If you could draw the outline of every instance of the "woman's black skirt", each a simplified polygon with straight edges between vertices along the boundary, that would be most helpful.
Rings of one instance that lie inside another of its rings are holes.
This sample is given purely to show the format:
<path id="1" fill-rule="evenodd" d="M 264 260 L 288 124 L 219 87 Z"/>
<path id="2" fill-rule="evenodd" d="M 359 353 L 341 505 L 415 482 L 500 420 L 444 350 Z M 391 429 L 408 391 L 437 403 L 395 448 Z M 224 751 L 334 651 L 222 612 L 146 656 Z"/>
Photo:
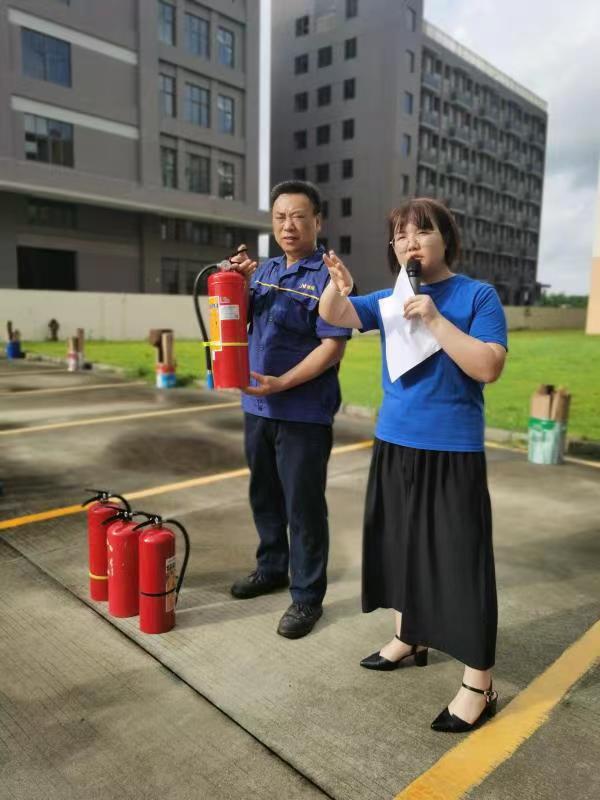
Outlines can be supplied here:
<path id="1" fill-rule="evenodd" d="M 367 491 L 364 526 L 362 607 L 365 613 L 380 608 L 392 608 L 402 613 L 401 640 L 412 645 L 426 645 L 447 653 L 468 666 L 482 670 L 494 666 L 497 625 L 497 605 L 490 501 L 487 483 L 485 454 L 481 452 L 453 452 L 418 450 L 375 439 Z"/>

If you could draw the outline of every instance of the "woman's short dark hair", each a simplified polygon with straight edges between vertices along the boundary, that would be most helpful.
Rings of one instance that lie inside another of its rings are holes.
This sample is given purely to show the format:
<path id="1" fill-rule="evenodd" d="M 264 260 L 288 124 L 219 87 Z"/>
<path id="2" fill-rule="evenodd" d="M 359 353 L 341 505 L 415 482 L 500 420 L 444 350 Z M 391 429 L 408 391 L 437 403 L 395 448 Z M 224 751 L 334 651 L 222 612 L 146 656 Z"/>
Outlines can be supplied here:
<path id="1" fill-rule="evenodd" d="M 271 189 L 270 202 L 271 210 L 279 196 L 285 194 L 302 194 L 308 197 L 312 204 L 315 215 L 320 213 L 322 209 L 322 199 L 319 189 L 313 184 L 307 181 L 297 180 L 290 180 L 279 183 Z"/>
<path id="2" fill-rule="evenodd" d="M 459 259 L 461 250 L 460 236 L 456 221 L 449 209 L 443 204 L 435 199 L 423 197 L 413 199 L 392 210 L 389 216 L 389 241 L 392 241 L 398 232 L 404 230 L 407 224 L 412 224 L 421 230 L 430 230 L 437 228 L 442 235 L 445 245 L 445 262 L 450 267 Z M 388 261 L 391 271 L 395 274 L 399 273 L 400 267 L 393 246 L 388 244 Z"/>

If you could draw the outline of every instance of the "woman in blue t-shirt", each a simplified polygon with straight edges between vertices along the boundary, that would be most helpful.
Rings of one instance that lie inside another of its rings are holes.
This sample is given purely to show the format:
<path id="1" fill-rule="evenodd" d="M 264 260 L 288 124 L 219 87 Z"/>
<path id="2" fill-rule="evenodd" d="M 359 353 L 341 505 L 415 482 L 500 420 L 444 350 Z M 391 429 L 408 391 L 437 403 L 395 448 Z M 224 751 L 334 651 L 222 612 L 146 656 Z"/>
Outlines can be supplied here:
<path id="1" fill-rule="evenodd" d="M 506 320 L 496 291 L 490 285 L 451 272 L 460 252 L 460 238 L 454 218 L 441 203 L 423 197 L 408 202 L 390 214 L 389 264 L 396 275 L 411 258 L 421 263 L 422 283 L 419 293 L 405 301 L 404 318 L 422 321 L 442 348 L 392 382 L 385 359 L 385 333 L 379 301 L 393 294 L 390 289 L 350 298 L 354 282 L 348 270 L 332 250 L 324 259 L 332 278 L 320 299 L 319 314 L 330 324 L 367 330 L 379 329 L 382 342 L 382 379 L 384 396 L 377 423 L 366 498 L 363 547 L 363 612 L 389 607 L 395 610 L 395 636 L 379 651 L 361 661 L 362 667 L 387 671 L 411 662 L 426 666 L 428 647 L 442 650 L 465 664 L 462 686 L 450 704 L 432 723 L 433 730 L 459 732 L 470 730 L 496 714 L 497 692 L 492 689 L 491 670 L 494 664 L 497 627 L 497 607 L 490 500 L 487 483 L 484 444 L 483 384 L 499 379 L 507 352 Z"/>

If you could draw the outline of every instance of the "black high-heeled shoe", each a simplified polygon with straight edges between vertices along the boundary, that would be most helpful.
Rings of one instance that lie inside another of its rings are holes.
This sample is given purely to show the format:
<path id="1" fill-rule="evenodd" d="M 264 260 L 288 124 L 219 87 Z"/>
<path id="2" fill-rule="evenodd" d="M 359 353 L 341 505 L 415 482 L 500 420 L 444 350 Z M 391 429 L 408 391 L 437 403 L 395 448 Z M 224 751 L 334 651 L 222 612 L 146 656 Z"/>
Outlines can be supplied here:
<path id="1" fill-rule="evenodd" d="M 492 687 L 492 682 L 488 690 L 482 690 L 469 686 L 462 682 L 462 686 L 467 689 L 485 696 L 486 700 L 486 704 L 481 714 L 473 723 L 469 723 L 452 714 L 447 706 L 431 724 L 431 728 L 438 732 L 462 733 L 471 731 L 477 728 L 496 715 L 498 694 Z"/>
<path id="2" fill-rule="evenodd" d="M 380 655 L 379 651 L 361 660 L 360 665 L 365 668 L 374 670 L 387 671 L 395 670 L 401 666 L 405 659 L 410 657 L 414 657 L 414 665 L 421 667 L 427 666 L 428 660 L 428 649 L 418 650 L 416 645 L 413 645 L 410 652 L 396 661 L 392 661 Z M 398 635 L 394 635 L 398 640 L 402 641 Z"/>

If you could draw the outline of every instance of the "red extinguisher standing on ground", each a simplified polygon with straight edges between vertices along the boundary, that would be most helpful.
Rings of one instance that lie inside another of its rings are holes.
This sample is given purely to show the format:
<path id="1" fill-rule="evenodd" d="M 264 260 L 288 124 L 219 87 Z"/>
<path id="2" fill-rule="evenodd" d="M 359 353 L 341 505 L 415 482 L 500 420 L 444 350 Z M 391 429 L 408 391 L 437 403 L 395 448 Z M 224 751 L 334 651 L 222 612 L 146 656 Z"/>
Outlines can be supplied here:
<path id="1" fill-rule="evenodd" d="M 108 599 L 107 554 L 106 543 L 107 529 L 102 523 L 117 511 L 124 509 L 131 511 L 129 503 L 123 496 L 116 494 L 109 490 L 87 489 L 85 490 L 97 493 L 82 504 L 83 508 L 90 504 L 87 512 L 88 522 L 89 575 L 90 581 L 90 599 L 101 601 Z M 120 500 L 123 505 L 109 502 L 112 497 Z"/>
<path id="2" fill-rule="evenodd" d="M 135 530 L 151 527 L 143 531 L 139 537 L 139 604 L 140 630 L 145 633 L 165 633 L 175 626 L 175 608 L 184 577 L 190 553 L 190 543 L 188 534 L 183 525 L 173 519 L 162 520 L 160 516 L 154 516 L 147 521 L 136 526 Z M 175 533 L 167 525 L 175 525 L 181 532 L 184 538 L 185 551 L 179 577 L 177 577 L 175 548 Z"/>
<path id="3" fill-rule="evenodd" d="M 247 334 L 247 285 L 243 276 L 231 267 L 230 262 L 224 261 L 219 264 L 212 264 L 202 269 L 195 279 L 193 291 L 194 305 L 206 348 L 206 383 L 209 388 L 243 388 L 249 385 L 248 343 Z M 207 284 L 209 312 L 209 326 L 207 331 L 201 312 L 198 298 L 201 279 L 211 270 L 217 270 L 208 277 Z"/>
<path id="4" fill-rule="evenodd" d="M 140 511 L 133 512 L 126 509 L 121 509 L 101 523 L 107 527 L 106 537 L 108 589 L 108 611 L 113 617 L 125 618 L 135 616 L 139 613 L 139 540 L 140 532 L 137 528 L 138 522 L 133 518 L 143 516 L 150 520 L 153 515 Z"/>

